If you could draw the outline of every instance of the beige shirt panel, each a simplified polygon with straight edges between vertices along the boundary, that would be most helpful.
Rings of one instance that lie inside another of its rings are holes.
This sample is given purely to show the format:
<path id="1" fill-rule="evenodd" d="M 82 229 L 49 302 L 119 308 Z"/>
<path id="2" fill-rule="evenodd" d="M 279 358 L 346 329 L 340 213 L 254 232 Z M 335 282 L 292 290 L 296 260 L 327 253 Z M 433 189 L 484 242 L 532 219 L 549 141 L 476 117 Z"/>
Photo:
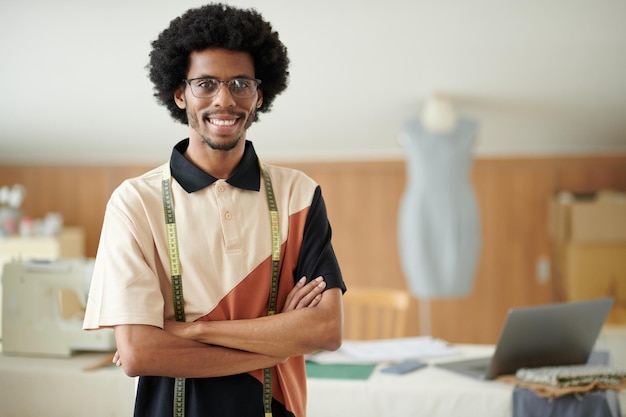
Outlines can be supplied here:
<path id="1" fill-rule="evenodd" d="M 144 324 L 162 327 L 164 319 L 173 319 L 169 265 L 161 191 L 161 166 L 139 177 L 125 181 L 113 194 L 107 206 L 83 328 L 90 329 L 125 324 Z M 238 189 L 221 179 L 205 189 L 189 194 L 180 187 L 176 181 L 172 182 L 185 303 L 186 321 L 192 321 L 207 314 L 255 268 L 271 255 L 271 233 L 268 205 L 263 180 L 260 192 Z M 278 206 L 282 243 L 287 240 L 289 215 L 300 211 L 310 205 L 316 185 L 310 178 L 295 170 L 266 166 L 271 178 Z"/>

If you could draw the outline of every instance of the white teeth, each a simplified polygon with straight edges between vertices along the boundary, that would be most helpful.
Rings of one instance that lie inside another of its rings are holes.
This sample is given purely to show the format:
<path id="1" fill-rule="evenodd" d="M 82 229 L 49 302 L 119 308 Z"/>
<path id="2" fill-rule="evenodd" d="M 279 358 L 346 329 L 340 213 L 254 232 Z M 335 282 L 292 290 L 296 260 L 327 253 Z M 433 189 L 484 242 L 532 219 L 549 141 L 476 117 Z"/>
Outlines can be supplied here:
<path id="1" fill-rule="evenodd" d="M 210 119 L 210 122 L 213 124 L 221 126 L 231 126 L 235 124 L 236 120 L 236 119 L 229 120 L 217 119 Z"/>

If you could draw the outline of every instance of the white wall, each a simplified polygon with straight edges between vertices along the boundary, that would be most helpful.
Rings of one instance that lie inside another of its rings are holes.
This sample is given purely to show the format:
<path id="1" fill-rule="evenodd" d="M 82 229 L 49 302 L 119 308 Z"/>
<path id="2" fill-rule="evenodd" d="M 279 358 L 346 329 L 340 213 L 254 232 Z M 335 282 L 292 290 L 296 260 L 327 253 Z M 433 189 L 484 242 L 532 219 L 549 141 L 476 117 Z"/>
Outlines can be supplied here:
<path id="1" fill-rule="evenodd" d="M 436 90 L 452 98 L 461 112 L 481 120 L 481 131 L 476 153 L 484 155 L 544 154 L 626 150 L 626 0 L 535 0 L 502 2 L 497 0 L 411 0 L 361 1 L 232 0 L 227 2 L 257 9 L 271 21 L 289 49 L 292 62 L 290 88 L 275 101 L 274 109 L 251 128 L 249 136 L 265 159 L 392 158 L 403 156 L 396 135 L 402 123 L 417 113 L 424 97 Z M 205 1 L 125 0 L 0 0 L 0 162 L 49 163 L 96 163 L 159 162 L 168 158 L 171 145 L 188 134 L 185 126 L 175 124 L 153 98 L 145 67 L 151 42 L 173 17 Z"/>

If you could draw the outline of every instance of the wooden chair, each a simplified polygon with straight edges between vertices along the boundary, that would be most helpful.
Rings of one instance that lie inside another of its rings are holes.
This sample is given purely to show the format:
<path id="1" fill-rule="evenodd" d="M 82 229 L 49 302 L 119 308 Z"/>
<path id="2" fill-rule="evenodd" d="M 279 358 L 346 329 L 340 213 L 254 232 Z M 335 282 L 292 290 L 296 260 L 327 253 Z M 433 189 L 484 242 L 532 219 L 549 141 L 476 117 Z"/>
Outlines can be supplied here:
<path id="1" fill-rule="evenodd" d="M 405 333 L 406 318 L 410 300 L 410 294 L 403 290 L 379 287 L 359 287 L 349 286 L 347 291 L 343 297 L 344 313 L 344 328 L 343 337 L 347 340 L 368 340 L 404 337 Z"/>

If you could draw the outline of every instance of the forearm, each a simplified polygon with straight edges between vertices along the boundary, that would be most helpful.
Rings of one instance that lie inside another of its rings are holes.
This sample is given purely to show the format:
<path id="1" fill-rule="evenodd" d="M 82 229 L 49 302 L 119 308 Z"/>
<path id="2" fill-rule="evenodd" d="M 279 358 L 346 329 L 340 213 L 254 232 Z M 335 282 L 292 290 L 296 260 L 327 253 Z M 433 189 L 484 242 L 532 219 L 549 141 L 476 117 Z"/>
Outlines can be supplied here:
<path id="1" fill-rule="evenodd" d="M 340 289 L 332 289 L 325 292 L 319 305 L 312 308 L 302 308 L 275 315 L 248 320 L 216 321 L 202 321 L 189 324 L 179 330 L 181 336 L 203 343 L 252 352 L 263 355 L 286 357 L 296 356 L 321 350 L 335 350 L 340 346 L 342 325 L 341 294 Z"/>
<path id="2" fill-rule="evenodd" d="M 171 377 L 197 378 L 202 377 L 214 377 L 237 374 L 272 366 L 282 362 L 285 358 L 265 355 L 217 346 L 213 346 L 191 340 L 178 337 L 153 326 L 133 325 L 115 327 L 115 334 L 119 355 L 125 372 L 130 376 L 153 375 Z"/>
<path id="3" fill-rule="evenodd" d="M 204 322 L 195 330 L 199 338 L 221 346 L 267 355 L 277 355 L 291 357 L 310 353 L 321 350 L 334 350 L 339 347 L 334 343 L 335 337 L 330 337 L 334 332 L 328 323 L 318 322 L 314 312 L 302 309 L 279 315 L 264 317 L 252 320 L 239 320 L 228 323 L 223 321 L 217 322 Z"/>

